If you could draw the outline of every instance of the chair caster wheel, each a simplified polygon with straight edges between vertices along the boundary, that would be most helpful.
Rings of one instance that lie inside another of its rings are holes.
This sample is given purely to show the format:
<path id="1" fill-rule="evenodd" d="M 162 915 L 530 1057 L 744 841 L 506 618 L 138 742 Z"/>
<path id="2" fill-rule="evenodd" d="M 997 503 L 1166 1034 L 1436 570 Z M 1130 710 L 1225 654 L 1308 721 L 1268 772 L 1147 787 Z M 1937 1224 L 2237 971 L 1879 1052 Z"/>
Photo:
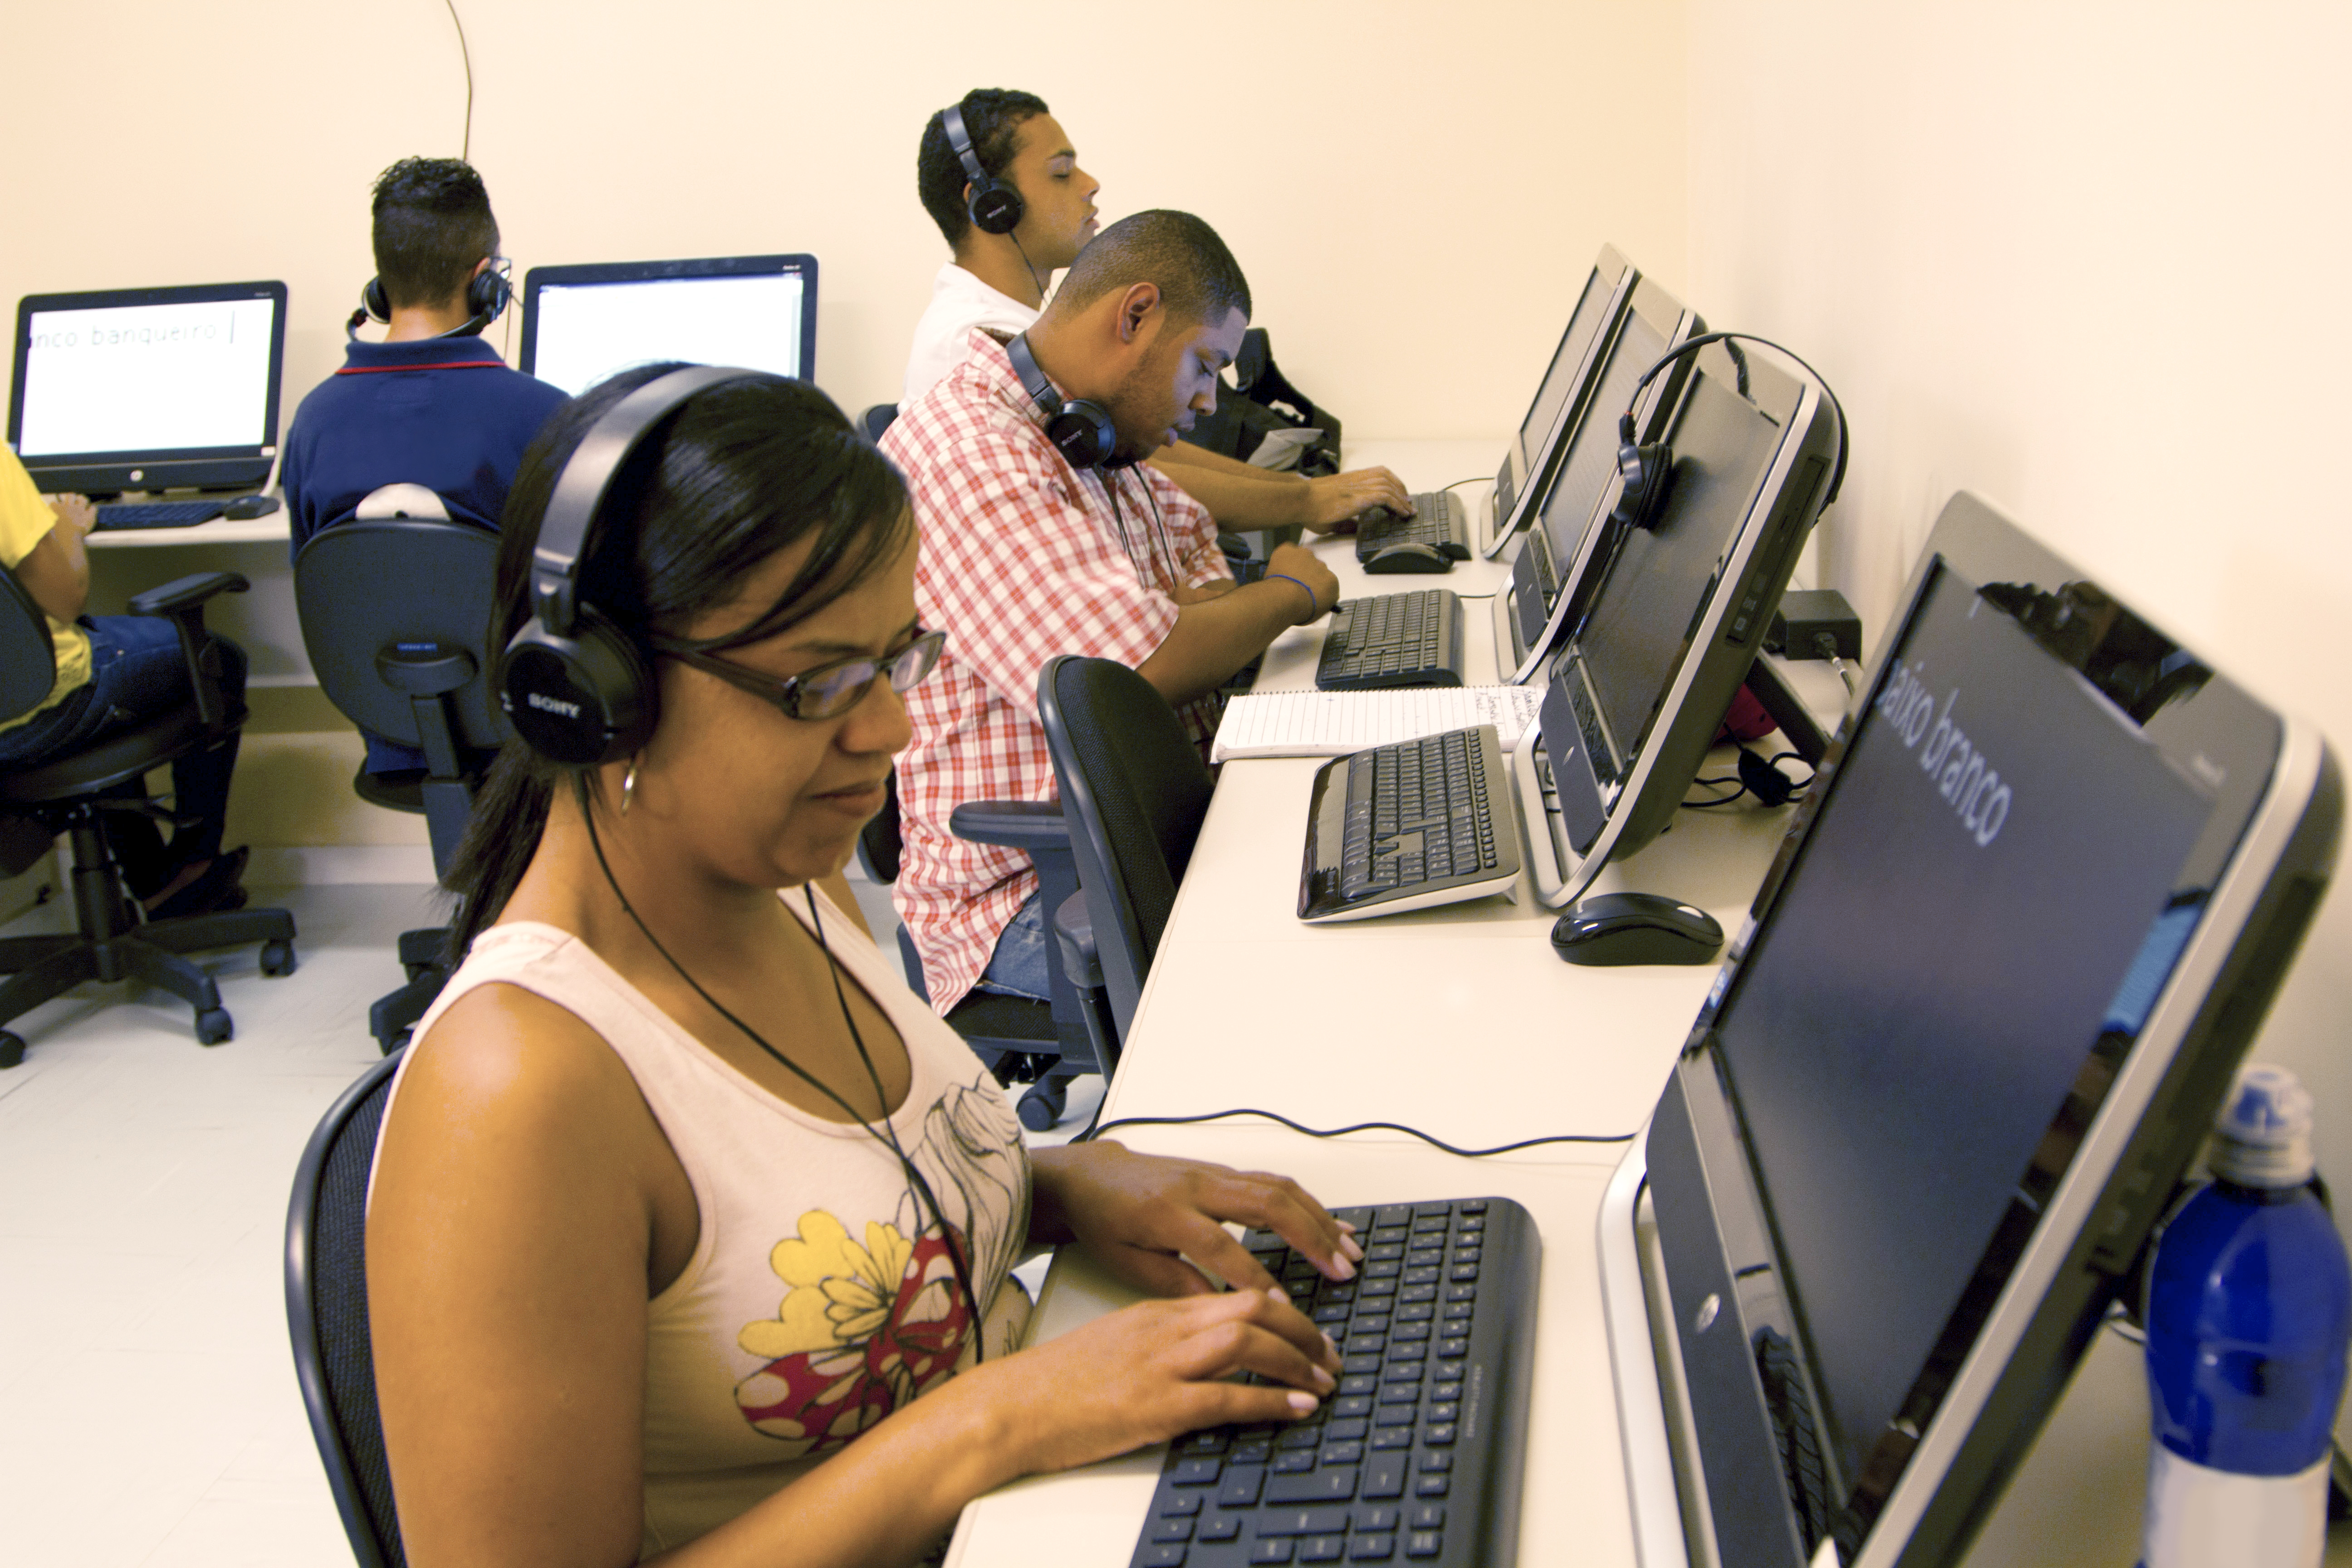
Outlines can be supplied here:
<path id="1" fill-rule="evenodd" d="M 200 1011 L 195 1017 L 195 1032 L 198 1044 L 208 1047 L 226 1042 L 233 1037 L 234 1026 L 230 1015 L 224 1009 L 215 1007 Z"/>
<path id="2" fill-rule="evenodd" d="M 297 969 L 298 960 L 291 942 L 281 939 L 272 939 L 262 947 L 259 953 L 259 968 L 262 975 L 275 977 L 291 974 Z"/>
<path id="3" fill-rule="evenodd" d="M 26 1056 L 26 1045 L 23 1038 L 11 1031 L 0 1031 L 0 1069 L 12 1068 L 20 1065 Z"/>
<path id="4" fill-rule="evenodd" d="M 1066 1086 L 1059 1079 L 1044 1079 L 1035 1084 L 1021 1096 L 1017 1103 L 1017 1113 L 1022 1125 L 1030 1131 L 1042 1132 L 1052 1129 L 1061 1119 L 1066 1100 Z"/>

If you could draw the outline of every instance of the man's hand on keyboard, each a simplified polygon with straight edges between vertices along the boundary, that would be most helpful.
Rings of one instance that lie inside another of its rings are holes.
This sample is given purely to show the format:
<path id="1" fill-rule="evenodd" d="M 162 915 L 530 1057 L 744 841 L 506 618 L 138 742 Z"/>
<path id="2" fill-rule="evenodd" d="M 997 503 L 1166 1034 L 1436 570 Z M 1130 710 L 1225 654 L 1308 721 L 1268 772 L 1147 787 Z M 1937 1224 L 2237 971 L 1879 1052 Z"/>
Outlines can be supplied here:
<path id="1" fill-rule="evenodd" d="M 1204 1268 L 1237 1289 L 1265 1290 L 1278 1284 L 1223 1226 L 1226 1220 L 1272 1229 L 1334 1280 L 1351 1279 L 1363 1254 L 1351 1233 L 1292 1180 L 1266 1173 L 1240 1172 L 1214 1163 L 1138 1154 L 1115 1142 L 1097 1142 L 1033 1153 L 1036 1186 L 1031 1236 L 1037 1240 L 1074 1239 L 1088 1247 L 1119 1278 L 1161 1296 L 1208 1294 L 1214 1288 L 1200 1270 Z"/>
<path id="2" fill-rule="evenodd" d="M 1244 1290 L 1178 1300 L 1144 1301 L 1095 1320 L 1038 1346 L 982 1364 L 953 1380 L 963 1394 L 978 1394 L 992 1406 L 989 1442 L 1013 1475 L 1069 1468 L 1218 1424 L 1295 1420 L 1311 1413 L 1336 1386 L 1340 1359 L 1328 1337 L 1276 1291 Z M 1255 1373 L 1263 1382 L 1249 1384 L 1227 1380 L 1239 1372 Z"/>
<path id="3" fill-rule="evenodd" d="M 1306 510 L 1300 521 L 1307 530 L 1319 534 L 1352 531 L 1355 518 L 1371 508 L 1382 507 L 1399 515 L 1411 515 L 1413 510 L 1406 486 L 1387 468 L 1370 468 L 1308 480 Z"/>

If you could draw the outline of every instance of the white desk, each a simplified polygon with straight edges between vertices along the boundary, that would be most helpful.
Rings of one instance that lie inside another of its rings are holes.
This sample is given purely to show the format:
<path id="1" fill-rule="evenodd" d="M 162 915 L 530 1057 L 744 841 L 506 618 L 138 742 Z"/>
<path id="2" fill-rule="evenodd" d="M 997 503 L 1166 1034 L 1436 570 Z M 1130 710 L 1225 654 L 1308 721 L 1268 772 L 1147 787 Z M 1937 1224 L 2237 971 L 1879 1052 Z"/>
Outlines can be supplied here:
<path id="1" fill-rule="evenodd" d="M 1608 1178 L 1655 1100 L 1717 967 L 1588 969 L 1561 963 L 1548 940 L 1554 919 L 1523 874 L 1517 903 L 1497 898 L 1351 924 L 1309 928 L 1294 914 L 1310 781 L 1321 759 L 1269 759 L 1226 763 L 1148 983 L 1103 1116 L 1182 1115 L 1246 1105 L 1281 1112 L 1315 1127 L 1394 1120 L 1472 1148 L 1554 1133 L 1608 1139 L 1467 1161 L 1393 1133 L 1316 1142 L 1263 1121 L 1129 1129 L 1117 1135 L 1133 1147 L 1286 1172 L 1330 1205 L 1452 1196 L 1507 1195 L 1528 1205 L 1544 1239 L 1520 1561 L 1631 1564 L 1633 1548 L 1597 1271 L 1594 1229 Z M 1035 1563 L 1045 1541 L 1056 1564 L 1123 1564 L 1130 1559 L 1163 1452 L 1159 1447 L 1066 1476 L 1031 1478 L 968 1508 L 950 1562 L 966 1568 Z M 1603 873 L 1599 888 L 1665 891 L 1703 906 L 1736 932 L 1787 824 L 1788 810 L 1689 813 L 1640 857 Z M 1055 1262 L 1034 1332 L 1048 1338 L 1130 1299 L 1075 1252 Z M 1475 472 L 1500 444 L 1391 443 L 1350 451 L 1350 467 L 1384 461 L 1417 489 Z M 1501 582 L 1502 563 L 1471 563 L 1441 576 L 1363 578 L 1344 538 L 1317 545 L 1341 577 L 1343 596 L 1440 584 L 1465 594 Z M 1270 649 L 1261 685 L 1310 687 L 1320 627 L 1287 635 Z M 1465 651 L 1473 680 L 1494 679 L 1484 625 L 1465 627 Z"/>

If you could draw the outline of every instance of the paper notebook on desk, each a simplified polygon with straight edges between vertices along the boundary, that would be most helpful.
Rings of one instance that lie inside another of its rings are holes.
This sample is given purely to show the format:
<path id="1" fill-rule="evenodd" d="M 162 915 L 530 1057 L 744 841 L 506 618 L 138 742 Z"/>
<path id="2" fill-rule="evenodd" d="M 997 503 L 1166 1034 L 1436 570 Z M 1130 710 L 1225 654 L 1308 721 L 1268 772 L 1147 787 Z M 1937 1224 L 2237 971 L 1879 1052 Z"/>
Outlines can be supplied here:
<path id="1" fill-rule="evenodd" d="M 1484 724 L 1494 724 L 1504 750 L 1511 750 L 1536 716 L 1543 695 L 1541 687 L 1486 686 L 1345 692 L 1302 690 L 1239 696 L 1229 702 L 1213 742 L 1212 761 L 1219 763 L 1236 758 L 1342 755 L 1368 748 Z"/>

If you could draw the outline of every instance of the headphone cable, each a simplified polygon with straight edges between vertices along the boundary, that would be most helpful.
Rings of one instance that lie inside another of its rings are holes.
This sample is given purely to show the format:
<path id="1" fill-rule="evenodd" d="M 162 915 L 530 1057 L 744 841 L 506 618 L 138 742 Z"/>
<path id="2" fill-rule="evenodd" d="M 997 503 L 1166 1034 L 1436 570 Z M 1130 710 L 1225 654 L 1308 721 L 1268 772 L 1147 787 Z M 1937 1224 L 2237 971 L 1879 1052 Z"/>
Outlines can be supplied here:
<path id="1" fill-rule="evenodd" d="M 707 991 L 655 935 L 622 889 L 603 849 L 583 774 L 578 776 L 579 805 L 600 869 L 625 911 L 656 952 L 706 1004 L 772 1058 L 830 1100 L 879 1143 L 890 1150 L 940 1226 L 952 1270 L 972 1316 L 972 1343 L 975 1365 L 984 1359 L 984 1327 L 966 1262 L 946 1215 L 932 1188 L 898 1142 L 886 1109 L 879 1131 L 829 1086 L 789 1058 Z M 877 1105 L 887 1105 L 877 1071 L 848 1008 L 835 962 L 817 923 L 814 933 L 833 979 L 844 1021 L 877 1093 Z M 808 898 L 813 923 L 817 921 L 814 889 Z M 919 1205 L 918 1237 L 921 1228 Z"/>

